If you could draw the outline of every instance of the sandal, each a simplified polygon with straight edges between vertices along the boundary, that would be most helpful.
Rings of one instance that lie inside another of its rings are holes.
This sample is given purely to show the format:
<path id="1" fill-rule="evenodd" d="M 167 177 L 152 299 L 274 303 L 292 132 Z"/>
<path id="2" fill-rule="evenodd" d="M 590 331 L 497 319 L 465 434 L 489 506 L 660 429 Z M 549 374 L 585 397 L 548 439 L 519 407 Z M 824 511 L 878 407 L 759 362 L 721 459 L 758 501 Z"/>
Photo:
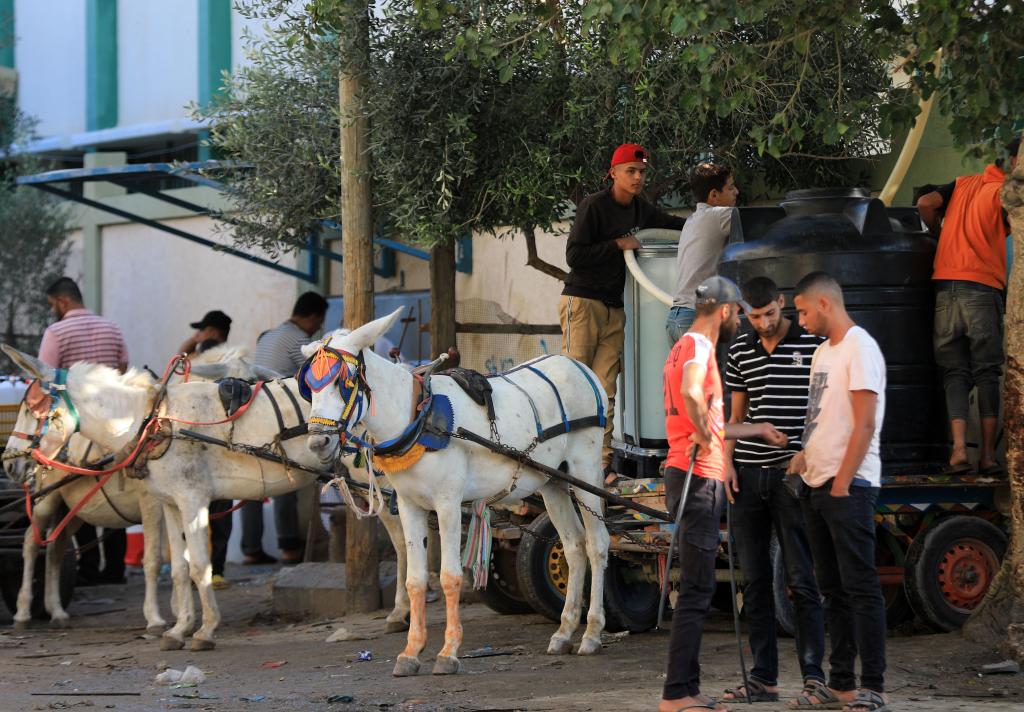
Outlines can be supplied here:
<path id="1" fill-rule="evenodd" d="M 754 678 L 748 678 L 747 683 L 736 688 L 729 688 L 724 691 L 724 695 L 731 695 L 731 697 L 722 699 L 728 702 L 776 702 L 780 699 L 778 692 L 769 691 L 765 684 Z"/>
<path id="2" fill-rule="evenodd" d="M 823 683 L 817 680 L 807 680 L 804 685 L 799 696 L 790 701 L 789 708 L 803 710 L 838 709 L 843 709 L 843 702 Z M 817 702 L 811 701 L 812 697 L 817 699 Z"/>
<path id="3" fill-rule="evenodd" d="M 888 704 L 880 693 L 869 689 L 860 689 L 854 699 L 843 707 L 844 712 L 854 712 L 859 709 L 865 712 L 886 712 L 890 709 Z"/>

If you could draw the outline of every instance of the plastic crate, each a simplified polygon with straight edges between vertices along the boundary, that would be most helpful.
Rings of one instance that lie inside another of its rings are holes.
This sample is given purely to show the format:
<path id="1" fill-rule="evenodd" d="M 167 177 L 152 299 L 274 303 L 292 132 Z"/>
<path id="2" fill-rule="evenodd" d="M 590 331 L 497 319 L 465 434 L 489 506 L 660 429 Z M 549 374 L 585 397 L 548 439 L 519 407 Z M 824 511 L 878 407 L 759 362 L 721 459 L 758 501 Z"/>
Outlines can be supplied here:
<path id="1" fill-rule="evenodd" d="M 20 404 L 11 404 L 9 405 L 0 405 L 0 448 L 6 447 L 7 440 L 14 429 L 17 421 L 20 408 Z"/>

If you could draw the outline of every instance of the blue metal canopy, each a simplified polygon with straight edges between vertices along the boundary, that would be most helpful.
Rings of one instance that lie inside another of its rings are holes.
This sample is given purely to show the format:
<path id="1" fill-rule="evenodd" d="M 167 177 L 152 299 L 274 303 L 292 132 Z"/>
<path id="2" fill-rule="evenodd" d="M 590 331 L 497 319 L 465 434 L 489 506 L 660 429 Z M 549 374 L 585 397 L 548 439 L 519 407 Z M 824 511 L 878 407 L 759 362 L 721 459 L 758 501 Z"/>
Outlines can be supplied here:
<path id="1" fill-rule="evenodd" d="M 321 247 L 318 231 L 310 230 L 305 247 L 308 257 L 306 270 L 298 270 L 230 246 L 220 244 L 206 238 L 110 204 L 87 197 L 69 188 L 89 182 L 107 182 L 187 210 L 197 215 L 205 215 L 230 224 L 238 224 L 235 220 L 210 210 L 206 207 L 170 194 L 161 188 L 160 182 L 171 178 L 229 193 L 231 188 L 209 175 L 247 169 L 250 165 L 236 162 L 206 161 L 186 163 L 153 163 L 60 170 L 19 177 L 17 182 L 122 218 L 211 248 L 312 283 L 319 282 L 319 256 L 340 262 L 343 255 Z M 374 267 L 381 276 L 392 276 L 394 268 L 393 252 L 401 252 L 420 259 L 429 259 L 429 252 L 389 239 L 375 236 L 373 243 L 383 248 L 381 262 Z M 464 272 L 471 272 L 471 242 L 465 237 L 457 247 L 457 268 Z M 331 221 L 319 221 L 321 226 L 340 236 L 340 225 Z"/>

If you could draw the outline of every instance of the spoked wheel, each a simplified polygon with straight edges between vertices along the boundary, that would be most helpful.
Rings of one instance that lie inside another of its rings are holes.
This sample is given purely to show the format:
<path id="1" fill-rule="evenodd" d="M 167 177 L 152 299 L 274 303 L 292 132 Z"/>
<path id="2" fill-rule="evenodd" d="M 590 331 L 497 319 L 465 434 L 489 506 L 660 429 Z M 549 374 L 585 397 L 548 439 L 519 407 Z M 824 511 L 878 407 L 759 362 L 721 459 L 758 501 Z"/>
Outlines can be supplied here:
<path id="1" fill-rule="evenodd" d="M 644 565 L 610 554 L 605 576 L 605 597 L 606 629 L 612 632 L 629 631 L 635 633 L 649 630 L 656 625 L 660 593 L 660 588 L 657 580 L 651 581 L 644 570 Z"/>
<path id="2" fill-rule="evenodd" d="M 905 582 L 908 595 L 915 612 L 930 626 L 940 631 L 958 630 L 983 599 L 999 568 L 1007 546 L 1007 537 L 998 527 L 979 517 L 959 515 L 940 520 L 918 534 L 908 550 Z"/>
<path id="3" fill-rule="evenodd" d="M 568 580 L 568 567 L 557 531 L 546 513 L 540 514 L 526 527 L 518 549 L 516 564 L 520 592 L 534 610 L 558 623 L 564 606 Z"/>
<path id="4" fill-rule="evenodd" d="M 509 615 L 516 614 L 532 613 L 534 609 L 520 591 L 516 569 L 517 557 L 517 550 L 499 548 L 496 541 L 492 549 L 487 587 L 478 592 L 482 602 L 496 612 Z"/>

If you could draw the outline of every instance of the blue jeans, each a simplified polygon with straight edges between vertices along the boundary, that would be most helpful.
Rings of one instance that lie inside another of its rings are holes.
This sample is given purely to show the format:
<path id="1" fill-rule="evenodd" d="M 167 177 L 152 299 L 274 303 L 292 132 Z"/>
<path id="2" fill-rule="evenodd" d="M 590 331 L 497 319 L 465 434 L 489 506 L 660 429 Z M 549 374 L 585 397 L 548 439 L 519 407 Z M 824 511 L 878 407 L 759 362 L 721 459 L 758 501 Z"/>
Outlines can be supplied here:
<path id="1" fill-rule="evenodd" d="M 739 487 L 733 507 L 733 533 L 745 582 L 743 594 L 753 660 L 751 677 L 768 686 L 777 685 L 778 667 L 777 632 L 772 564 L 770 556 L 771 534 L 774 528 L 787 576 L 787 584 L 793 596 L 796 614 L 796 647 L 803 680 L 825 681 L 822 665 L 824 654 L 824 614 L 817 585 L 800 502 L 784 484 L 784 468 L 742 466 L 737 468 Z"/>
<path id="2" fill-rule="evenodd" d="M 724 488 L 722 482 L 693 475 L 679 531 L 675 532 L 680 562 L 680 585 L 672 616 L 667 672 L 663 695 L 663 699 L 676 699 L 699 694 L 700 665 L 699 654 L 704 624 L 715 588 L 715 560 L 719 545 L 719 528 L 725 500 Z M 665 473 L 666 490 L 668 510 L 674 517 L 681 495 L 686 473 L 670 466 Z"/>
<path id="3" fill-rule="evenodd" d="M 881 693 L 884 689 L 886 626 L 886 613 L 875 561 L 876 533 L 874 515 L 879 491 L 877 487 L 851 487 L 849 497 L 834 498 L 830 492 L 831 480 L 812 490 L 808 499 L 802 500 L 806 529 L 813 556 L 818 586 L 823 596 L 831 643 L 829 687 L 845 692 L 856 689 L 855 660 L 859 653 L 861 660 L 861 687 Z"/>
<path id="4" fill-rule="evenodd" d="M 688 331 L 694 320 L 696 313 L 694 309 L 688 307 L 678 306 L 672 306 L 667 319 L 666 326 L 670 346 L 674 346 L 680 337 Z"/>

